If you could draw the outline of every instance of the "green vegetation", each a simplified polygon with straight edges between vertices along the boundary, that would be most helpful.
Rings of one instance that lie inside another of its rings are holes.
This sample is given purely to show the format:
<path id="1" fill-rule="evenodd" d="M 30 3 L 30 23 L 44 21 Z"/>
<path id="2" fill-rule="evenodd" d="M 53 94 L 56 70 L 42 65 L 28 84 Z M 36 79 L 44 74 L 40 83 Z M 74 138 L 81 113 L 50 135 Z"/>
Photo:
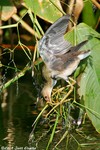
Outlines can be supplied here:
<path id="1" fill-rule="evenodd" d="M 40 118 L 45 118 L 46 123 L 48 124 L 48 128 L 47 133 L 51 133 L 47 143 L 46 150 L 48 150 L 56 134 L 61 131 L 63 133 L 56 143 L 53 149 L 57 149 L 61 142 L 66 139 L 66 148 L 68 146 L 70 139 L 74 140 L 78 146 L 78 150 L 88 145 L 92 146 L 94 144 L 92 142 L 84 144 L 85 143 L 80 143 L 74 135 L 73 130 L 78 134 L 83 135 L 83 132 L 78 129 L 79 125 L 84 124 L 86 117 L 85 112 L 92 123 L 92 124 L 97 132 L 100 133 L 100 77 L 100 39 L 99 28 L 100 24 L 99 21 L 100 11 L 94 3 L 90 0 L 84 0 L 84 6 L 81 13 L 81 17 L 77 19 L 78 24 L 76 26 L 76 22 L 72 21 L 74 24 L 70 31 L 65 34 L 65 39 L 69 41 L 74 45 L 83 41 L 89 38 L 89 41 L 82 49 L 86 50 L 91 49 L 91 56 L 80 63 L 79 67 L 77 69 L 70 79 L 71 85 L 66 85 L 66 83 L 60 80 L 53 90 L 51 95 L 52 103 L 47 103 L 41 97 L 41 101 L 43 101 L 42 108 L 36 119 L 33 124 L 33 129 L 31 133 L 29 138 L 29 142 L 32 143 L 33 138 L 40 122 Z M 66 11 L 68 7 L 70 8 L 71 6 L 59 0 L 24 0 L 24 2 L 19 1 L 15 1 L 11 4 L 10 0 L 0 1 L 0 14 L 1 22 L 0 31 L 3 31 L 5 33 L 0 33 L 2 38 L 2 42 L 0 44 L 0 57 L 1 61 L 0 65 L 1 73 L 1 81 L 0 90 L 1 94 L 12 84 L 17 81 L 24 76 L 27 71 L 32 70 L 32 75 L 36 77 L 40 76 L 41 76 L 41 68 L 43 64 L 42 60 L 39 56 L 37 48 L 38 40 L 42 37 L 44 33 L 45 27 L 49 27 L 48 26 L 47 22 L 52 23 L 59 18 L 64 14 L 67 14 L 63 10 L 63 5 Z M 22 50 L 21 54 L 19 51 L 17 61 L 15 55 L 16 51 Z M 12 44 L 12 37 L 14 30 L 16 37 Z M 20 66 L 20 60 L 23 59 L 24 54 L 23 66 Z M 42 78 L 40 77 L 39 84 L 42 85 L 43 83 Z M 73 79 L 77 80 L 77 84 L 73 84 Z M 97 9 L 93 12 L 93 6 Z M 22 30 L 26 31 L 24 34 Z M 83 138 L 89 138 L 84 136 L 83 136 Z M 100 144 L 96 144 L 100 146 Z M 40 22 L 45 21 L 42 23 Z"/>

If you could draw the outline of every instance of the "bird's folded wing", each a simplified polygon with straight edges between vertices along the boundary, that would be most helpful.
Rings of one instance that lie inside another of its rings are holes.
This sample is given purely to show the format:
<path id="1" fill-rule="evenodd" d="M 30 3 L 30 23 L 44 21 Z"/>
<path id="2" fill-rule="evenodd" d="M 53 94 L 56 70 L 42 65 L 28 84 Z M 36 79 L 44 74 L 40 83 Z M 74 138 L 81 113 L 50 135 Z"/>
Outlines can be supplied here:
<path id="1" fill-rule="evenodd" d="M 75 46 L 70 48 L 70 51 L 73 52 L 77 51 L 89 41 L 87 40 L 84 41 Z"/>

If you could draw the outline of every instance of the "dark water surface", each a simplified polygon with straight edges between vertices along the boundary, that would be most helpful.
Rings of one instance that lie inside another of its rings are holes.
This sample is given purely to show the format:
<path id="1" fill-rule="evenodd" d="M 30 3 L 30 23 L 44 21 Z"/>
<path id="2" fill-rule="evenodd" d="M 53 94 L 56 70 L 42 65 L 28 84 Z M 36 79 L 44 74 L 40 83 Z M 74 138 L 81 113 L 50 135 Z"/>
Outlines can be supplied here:
<path id="1" fill-rule="evenodd" d="M 15 83 L 7 89 L 8 94 L 6 100 L 7 107 L 3 107 L 5 108 L 0 107 L 0 146 L 1 150 L 45 150 L 50 136 L 51 132 L 48 132 L 47 127 L 43 127 L 42 124 L 38 125 L 34 135 L 35 137 L 31 143 L 28 142 L 30 133 L 31 133 L 32 129 L 32 125 L 36 117 L 39 112 L 36 103 L 36 90 L 32 83 L 32 80 L 27 77 L 27 79 L 21 79 L 18 84 L 18 95 L 16 95 L 17 93 L 17 88 L 16 83 Z M 76 130 L 74 134 L 74 131 L 70 134 L 71 136 L 64 139 L 58 147 L 59 149 L 60 150 L 100 150 L 100 135 L 96 132 L 88 120 L 87 123 L 78 129 Z M 54 138 L 49 150 L 52 150 L 54 146 L 60 139 L 66 131 L 66 130 L 59 131 L 61 130 L 59 129 Z M 81 147 L 78 146 L 81 144 Z"/>

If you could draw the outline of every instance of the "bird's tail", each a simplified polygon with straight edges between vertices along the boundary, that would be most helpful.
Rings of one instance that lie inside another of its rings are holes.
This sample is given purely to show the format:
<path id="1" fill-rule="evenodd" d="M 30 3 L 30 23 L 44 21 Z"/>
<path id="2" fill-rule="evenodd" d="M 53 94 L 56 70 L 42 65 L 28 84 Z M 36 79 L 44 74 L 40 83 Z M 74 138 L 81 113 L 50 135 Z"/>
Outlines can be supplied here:
<path id="1" fill-rule="evenodd" d="M 91 51 L 89 50 L 85 50 L 87 51 L 82 51 L 78 56 L 78 57 L 80 60 L 84 59 L 90 55 Z"/>

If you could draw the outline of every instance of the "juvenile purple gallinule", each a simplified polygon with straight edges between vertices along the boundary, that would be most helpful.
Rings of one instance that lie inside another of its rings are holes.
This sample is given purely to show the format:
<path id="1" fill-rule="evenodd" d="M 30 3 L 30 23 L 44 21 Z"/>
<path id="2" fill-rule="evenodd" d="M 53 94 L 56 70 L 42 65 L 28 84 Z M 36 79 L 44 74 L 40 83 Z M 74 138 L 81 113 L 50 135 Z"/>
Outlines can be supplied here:
<path id="1" fill-rule="evenodd" d="M 68 82 L 68 78 L 75 70 L 78 66 L 81 60 L 89 56 L 90 54 L 90 50 L 83 51 L 79 51 L 80 48 L 88 42 L 88 40 L 86 40 L 82 42 L 75 46 L 72 46 L 71 43 L 64 39 L 64 35 L 67 29 L 69 21 L 70 21 L 70 15 L 66 15 L 64 16 L 63 16 L 51 25 L 44 35 L 40 40 L 38 44 L 38 47 L 40 55 L 42 58 L 45 64 L 45 66 L 43 70 L 43 74 L 47 82 L 44 87 L 42 91 L 42 93 L 44 97 L 47 101 L 50 101 L 51 94 L 52 90 L 58 79 L 63 79 L 67 82 Z"/>

